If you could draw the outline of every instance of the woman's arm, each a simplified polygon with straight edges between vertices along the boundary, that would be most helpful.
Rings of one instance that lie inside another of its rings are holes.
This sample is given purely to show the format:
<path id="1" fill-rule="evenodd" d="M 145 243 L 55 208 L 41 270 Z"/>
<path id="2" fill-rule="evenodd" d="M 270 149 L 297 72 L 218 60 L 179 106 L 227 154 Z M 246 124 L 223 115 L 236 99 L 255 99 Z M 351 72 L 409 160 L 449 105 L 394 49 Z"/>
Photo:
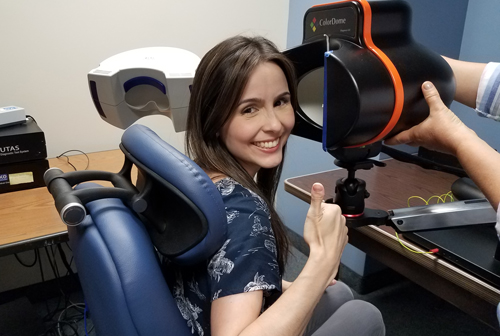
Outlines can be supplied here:
<path id="1" fill-rule="evenodd" d="M 293 283 L 294 282 L 285 281 L 287 280 L 282 280 L 282 292 L 285 292 Z M 331 286 L 335 284 L 338 281 L 334 279 L 331 283 L 328 284 L 328 286 Z"/>
<path id="2" fill-rule="evenodd" d="M 282 280 L 282 292 L 285 292 L 292 284 L 293 283 L 285 280 Z"/>
<path id="3" fill-rule="evenodd" d="M 332 204 L 323 203 L 324 189 L 321 184 L 314 184 L 311 193 L 311 205 L 309 209 L 304 227 L 304 237 L 310 248 L 310 255 L 302 271 L 297 278 L 275 303 L 259 316 L 262 304 L 263 295 L 261 291 L 226 296 L 213 301 L 211 311 L 211 330 L 213 336 L 244 336 L 248 335 L 271 336 L 297 336 L 302 335 L 308 323 L 314 309 L 326 288 L 334 279 L 339 267 L 341 254 L 347 242 L 347 228 L 339 207 Z"/>
<path id="4" fill-rule="evenodd" d="M 481 76 L 485 67 L 488 64 L 482 63 L 467 62 L 449 58 L 442 56 L 448 62 L 454 73 L 456 81 L 456 87 L 455 100 L 470 107 L 475 108 L 476 106 L 476 98 Z"/>

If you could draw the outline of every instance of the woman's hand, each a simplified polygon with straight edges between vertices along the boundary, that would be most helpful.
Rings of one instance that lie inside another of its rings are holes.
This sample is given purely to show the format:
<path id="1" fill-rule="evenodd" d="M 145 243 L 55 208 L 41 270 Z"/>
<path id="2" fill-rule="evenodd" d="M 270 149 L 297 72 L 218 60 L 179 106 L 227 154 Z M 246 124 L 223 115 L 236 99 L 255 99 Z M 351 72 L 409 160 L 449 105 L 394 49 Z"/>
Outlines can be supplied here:
<path id="1" fill-rule="evenodd" d="M 413 146 L 423 146 L 429 149 L 455 155 L 458 148 L 471 136 L 476 137 L 475 132 L 470 129 L 443 103 L 437 90 L 431 82 L 425 82 L 422 86 L 422 91 L 430 109 L 430 114 L 423 122 L 385 141 L 387 145 L 407 144 Z"/>
<path id="2" fill-rule="evenodd" d="M 345 224 L 345 218 L 342 214 L 339 206 L 334 204 L 328 204 L 323 201 L 325 193 L 323 185 L 319 183 L 315 183 L 312 188 L 311 193 L 311 201 L 304 227 L 304 238 L 310 249 L 310 253 L 309 257 L 322 264 L 330 275 L 327 284 L 331 284 L 335 282 L 334 278 L 337 274 L 341 256 L 348 240 L 348 230 Z"/>

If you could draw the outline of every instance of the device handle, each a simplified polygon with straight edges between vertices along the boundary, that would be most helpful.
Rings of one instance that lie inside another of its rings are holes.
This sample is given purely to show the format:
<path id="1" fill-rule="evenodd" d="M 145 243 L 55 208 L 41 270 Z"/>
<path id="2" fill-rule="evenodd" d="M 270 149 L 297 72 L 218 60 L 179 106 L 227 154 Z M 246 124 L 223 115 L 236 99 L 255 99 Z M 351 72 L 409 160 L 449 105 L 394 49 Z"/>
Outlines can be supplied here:
<path id="1" fill-rule="evenodd" d="M 137 213 L 143 213 L 147 208 L 147 203 L 139 194 L 131 182 L 123 176 L 130 173 L 131 162 L 126 162 L 121 172 L 117 174 L 101 171 L 81 171 L 64 173 L 58 168 L 51 168 L 45 172 L 44 177 L 45 184 L 52 195 L 54 199 L 56 208 L 60 215 L 63 222 L 71 227 L 80 224 L 84 219 L 87 214 L 85 206 L 88 203 L 99 199 L 110 198 L 117 198 L 122 200 L 128 205 Z M 100 188 L 87 188 L 76 190 L 73 189 L 73 185 L 92 180 L 100 180 L 111 181 L 115 187 L 111 188 L 102 187 Z"/>
<path id="2" fill-rule="evenodd" d="M 74 226 L 80 224 L 84 219 L 87 214 L 85 207 L 77 196 L 73 195 L 73 191 L 72 187 L 63 177 L 63 172 L 58 168 L 49 168 L 44 174 L 44 181 L 49 191 L 52 195 L 54 199 L 56 208 L 63 222 L 69 226 Z"/>

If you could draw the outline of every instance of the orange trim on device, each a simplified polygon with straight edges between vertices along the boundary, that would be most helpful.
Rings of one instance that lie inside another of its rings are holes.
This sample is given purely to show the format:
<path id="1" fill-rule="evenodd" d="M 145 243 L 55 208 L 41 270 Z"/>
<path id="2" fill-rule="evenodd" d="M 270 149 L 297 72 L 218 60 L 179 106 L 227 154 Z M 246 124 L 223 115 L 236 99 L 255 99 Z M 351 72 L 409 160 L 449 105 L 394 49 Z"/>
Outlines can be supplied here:
<path id="1" fill-rule="evenodd" d="M 395 127 L 401 116 L 404 103 L 404 91 L 402 81 L 398 71 L 392 62 L 384 52 L 377 47 L 375 45 L 372 39 L 371 34 L 372 13 L 371 8 L 367 0 L 345 0 L 337 2 L 319 5 L 315 5 L 312 7 L 319 7 L 327 5 L 356 1 L 362 5 L 364 11 L 363 34 L 364 41 L 369 50 L 373 52 L 381 61 L 385 66 L 389 73 L 394 86 L 395 98 L 394 109 L 391 118 L 384 129 L 376 136 L 372 139 L 364 143 L 354 146 L 346 147 L 349 148 L 360 147 L 374 143 L 384 138 Z"/>

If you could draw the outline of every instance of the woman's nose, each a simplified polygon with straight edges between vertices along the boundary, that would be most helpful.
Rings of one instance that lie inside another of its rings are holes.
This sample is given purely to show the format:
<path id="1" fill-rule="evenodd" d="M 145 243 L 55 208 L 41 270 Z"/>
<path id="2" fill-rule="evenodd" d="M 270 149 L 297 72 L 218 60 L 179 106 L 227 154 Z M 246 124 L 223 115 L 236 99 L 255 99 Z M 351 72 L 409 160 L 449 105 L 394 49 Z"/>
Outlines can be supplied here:
<path id="1" fill-rule="evenodd" d="M 278 115 L 274 112 L 276 111 L 271 110 L 266 113 L 266 119 L 264 120 L 265 124 L 264 123 L 263 129 L 266 131 L 277 131 L 281 130 L 282 125 Z"/>

